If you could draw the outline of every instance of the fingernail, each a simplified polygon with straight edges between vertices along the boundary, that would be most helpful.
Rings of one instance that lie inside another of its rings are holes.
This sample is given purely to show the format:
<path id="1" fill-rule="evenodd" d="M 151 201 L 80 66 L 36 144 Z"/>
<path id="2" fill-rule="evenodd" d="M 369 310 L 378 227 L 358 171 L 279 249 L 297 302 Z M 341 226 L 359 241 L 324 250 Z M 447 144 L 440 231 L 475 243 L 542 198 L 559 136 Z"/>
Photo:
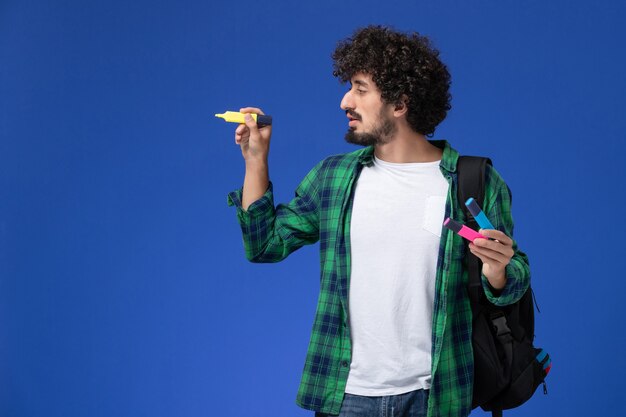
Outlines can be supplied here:
<path id="1" fill-rule="evenodd" d="M 250 114 L 245 114 L 244 119 L 247 121 L 251 121 L 252 118 L 251 118 Z"/>

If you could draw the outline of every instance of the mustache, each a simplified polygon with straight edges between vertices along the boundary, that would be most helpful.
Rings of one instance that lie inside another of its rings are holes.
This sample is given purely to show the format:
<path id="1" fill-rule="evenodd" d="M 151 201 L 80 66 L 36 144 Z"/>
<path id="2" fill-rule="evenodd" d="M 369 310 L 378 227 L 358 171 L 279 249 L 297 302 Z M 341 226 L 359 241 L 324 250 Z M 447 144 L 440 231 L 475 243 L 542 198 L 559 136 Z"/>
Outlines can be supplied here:
<path id="1" fill-rule="evenodd" d="M 346 110 L 346 115 L 350 115 L 353 118 L 359 120 L 361 120 L 361 116 L 355 112 L 351 110 L 347 109 L 349 110 Z"/>

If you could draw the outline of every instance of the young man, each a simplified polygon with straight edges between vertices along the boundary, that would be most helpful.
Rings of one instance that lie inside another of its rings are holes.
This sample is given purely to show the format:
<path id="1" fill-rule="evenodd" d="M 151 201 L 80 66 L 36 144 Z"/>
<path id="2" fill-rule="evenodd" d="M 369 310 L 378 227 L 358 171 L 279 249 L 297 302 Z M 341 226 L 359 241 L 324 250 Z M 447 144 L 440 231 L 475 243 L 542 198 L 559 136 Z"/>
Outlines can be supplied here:
<path id="1" fill-rule="evenodd" d="M 341 101 L 349 126 L 346 141 L 366 147 L 351 153 L 329 157 L 312 169 L 296 190 L 296 196 L 290 203 L 274 206 L 267 164 L 271 127 L 258 128 L 250 117 L 236 129 L 235 139 L 242 151 L 246 168 L 243 188 L 229 194 L 229 204 L 237 206 L 237 216 L 242 228 L 247 258 L 254 262 L 278 262 L 303 245 L 320 241 L 321 259 L 320 297 L 297 401 L 300 406 L 315 411 L 317 416 L 466 416 L 471 412 L 472 380 L 471 309 L 466 291 L 467 273 L 463 267 L 464 248 L 461 237 L 442 227 L 444 217 L 464 218 L 457 196 L 457 153 L 444 141 L 427 141 L 450 108 L 450 75 L 425 36 L 399 33 L 384 27 L 366 27 L 339 44 L 333 55 L 335 76 L 352 85 Z M 476 239 L 469 249 L 483 261 L 483 286 L 489 301 L 502 306 L 519 300 L 529 285 L 528 260 L 512 239 L 511 196 L 508 188 L 494 168 L 488 167 L 485 180 L 485 203 L 483 209 L 497 230 L 481 230 L 482 234 L 494 240 Z M 263 114 L 259 108 L 242 108 L 241 112 Z"/>

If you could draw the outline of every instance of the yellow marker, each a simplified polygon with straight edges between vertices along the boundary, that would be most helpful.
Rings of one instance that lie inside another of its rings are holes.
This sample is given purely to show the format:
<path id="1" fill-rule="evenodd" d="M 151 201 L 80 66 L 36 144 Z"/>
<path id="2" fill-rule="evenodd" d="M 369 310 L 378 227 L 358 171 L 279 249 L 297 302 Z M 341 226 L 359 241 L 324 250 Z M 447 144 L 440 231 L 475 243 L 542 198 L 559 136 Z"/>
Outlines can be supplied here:
<path id="1" fill-rule="evenodd" d="M 244 121 L 245 114 L 243 113 L 231 111 L 227 111 L 222 114 L 215 114 L 215 117 L 223 118 L 226 122 L 237 123 L 241 124 L 246 122 Z M 257 126 L 260 127 L 267 126 L 272 124 L 272 117 L 268 115 L 258 115 L 253 113 L 249 113 L 252 118 L 257 122 Z"/>

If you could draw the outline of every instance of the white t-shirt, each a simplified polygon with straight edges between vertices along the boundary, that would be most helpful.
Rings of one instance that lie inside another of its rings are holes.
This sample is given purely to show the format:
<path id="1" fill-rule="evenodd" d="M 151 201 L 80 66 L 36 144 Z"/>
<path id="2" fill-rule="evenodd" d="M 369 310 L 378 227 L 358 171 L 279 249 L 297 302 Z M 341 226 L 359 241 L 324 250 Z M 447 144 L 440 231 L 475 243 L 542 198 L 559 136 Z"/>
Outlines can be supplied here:
<path id="1" fill-rule="evenodd" d="M 396 395 L 419 389 L 430 389 L 431 375 L 432 319 L 437 262 L 448 184 L 439 167 L 440 161 L 424 163 L 390 163 L 375 158 L 373 165 L 364 167 L 356 184 L 353 206 L 350 235 L 351 245 L 351 271 L 349 293 L 349 319 L 352 341 L 352 360 L 346 389 L 347 393 L 370 396 Z"/>

